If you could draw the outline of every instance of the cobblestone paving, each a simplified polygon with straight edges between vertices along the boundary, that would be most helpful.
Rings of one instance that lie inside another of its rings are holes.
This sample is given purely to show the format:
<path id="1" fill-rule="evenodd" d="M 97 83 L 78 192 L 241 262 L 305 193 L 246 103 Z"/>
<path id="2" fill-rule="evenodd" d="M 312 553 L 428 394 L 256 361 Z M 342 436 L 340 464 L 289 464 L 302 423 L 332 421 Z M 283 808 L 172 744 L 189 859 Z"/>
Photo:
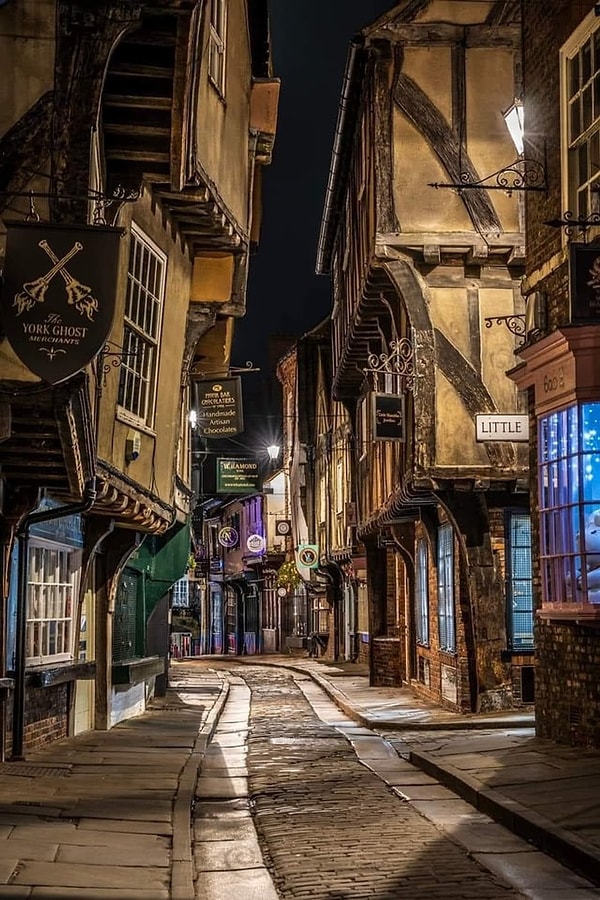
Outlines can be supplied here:
<path id="1" fill-rule="evenodd" d="M 281 898 L 321 898 L 325 900 L 443 900 L 515 900 L 524 896 L 503 884 L 393 792 L 380 779 L 359 762 L 348 741 L 334 728 L 320 722 L 289 672 L 246 666 L 236 671 L 252 689 L 248 761 L 250 793 L 263 852 Z"/>

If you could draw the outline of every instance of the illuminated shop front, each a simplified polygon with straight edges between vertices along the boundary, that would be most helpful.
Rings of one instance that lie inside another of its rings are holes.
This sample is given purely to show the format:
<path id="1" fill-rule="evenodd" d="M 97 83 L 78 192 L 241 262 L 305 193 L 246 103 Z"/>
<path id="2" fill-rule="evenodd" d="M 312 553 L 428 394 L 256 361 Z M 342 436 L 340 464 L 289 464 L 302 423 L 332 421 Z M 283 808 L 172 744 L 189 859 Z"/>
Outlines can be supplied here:
<path id="1" fill-rule="evenodd" d="M 564 328 L 520 352 L 525 363 L 510 373 L 521 389 L 533 387 L 537 432 L 537 452 L 539 555 L 542 590 L 540 617 L 553 619 L 600 620 L 600 370 L 596 361 L 599 350 L 597 329 L 589 326 Z"/>

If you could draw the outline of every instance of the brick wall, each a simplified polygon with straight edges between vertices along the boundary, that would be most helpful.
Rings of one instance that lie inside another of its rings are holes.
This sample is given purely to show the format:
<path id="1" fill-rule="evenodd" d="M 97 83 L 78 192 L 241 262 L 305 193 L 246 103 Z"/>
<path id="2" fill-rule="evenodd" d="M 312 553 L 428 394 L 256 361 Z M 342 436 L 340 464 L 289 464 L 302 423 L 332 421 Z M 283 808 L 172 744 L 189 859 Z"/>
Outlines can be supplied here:
<path id="1" fill-rule="evenodd" d="M 539 736 L 563 743 L 592 748 L 600 746 L 600 643 L 597 631 L 570 622 L 561 624 L 540 622 L 537 627 L 538 662 L 536 670 L 536 729 Z"/>
<path id="2" fill-rule="evenodd" d="M 45 688 L 28 687 L 26 692 L 25 705 L 24 740 L 24 748 L 25 752 L 40 748 L 68 735 L 69 689 L 69 684 L 61 684 Z M 9 704 L 8 709 L 7 726 L 8 736 L 7 743 L 10 748 L 12 737 L 12 708 Z"/>
<path id="3" fill-rule="evenodd" d="M 372 645 L 372 659 L 371 684 L 378 686 L 397 686 L 402 684 L 401 643 L 399 639 L 391 637 L 373 638 Z"/>

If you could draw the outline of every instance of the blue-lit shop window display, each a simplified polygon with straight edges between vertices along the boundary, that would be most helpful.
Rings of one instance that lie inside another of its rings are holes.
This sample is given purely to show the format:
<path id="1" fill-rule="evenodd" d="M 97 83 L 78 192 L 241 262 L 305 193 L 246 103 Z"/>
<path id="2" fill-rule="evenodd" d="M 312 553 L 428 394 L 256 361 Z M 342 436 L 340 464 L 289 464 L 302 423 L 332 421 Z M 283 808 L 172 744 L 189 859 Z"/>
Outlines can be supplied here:
<path id="1" fill-rule="evenodd" d="M 539 425 L 540 557 L 543 587 L 542 614 L 572 618 L 600 617 L 600 401 L 576 405 L 540 418 Z"/>

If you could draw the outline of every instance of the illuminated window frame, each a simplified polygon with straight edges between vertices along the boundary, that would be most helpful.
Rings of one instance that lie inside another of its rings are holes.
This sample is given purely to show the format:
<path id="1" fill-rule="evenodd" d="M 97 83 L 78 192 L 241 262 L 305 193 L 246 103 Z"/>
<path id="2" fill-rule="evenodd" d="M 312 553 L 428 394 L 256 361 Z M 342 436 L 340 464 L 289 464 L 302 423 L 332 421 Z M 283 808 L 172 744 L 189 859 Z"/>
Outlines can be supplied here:
<path id="1" fill-rule="evenodd" d="M 450 524 L 443 524 L 438 529 L 437 553 L 438 583 L 438 606 L 439 644 L 440 650 L 450 653 L 456 653 L 456 631 L 454 601 L 454 543 L 452 527 Z"/>
<path id="2" fill-rule="evenodd" d="M 540 565 L 542 580 L 542 617 L 600 618 L 600 568 L 597 564 L 598 553 L 589 545 L 595 540 L 596 528 L 600 539 L 600 401 L 573 405 L 563 410 L 541 417 L 538 426 L 538 468 L 540 541 Z M 579 537 L 586 534 L 586 528 L 589 535 L 587 545 Z"/>
<path id="3" fill-rule="evenodd" d="M 417 540 L 416 555 L 415 582 L 415 612 L 416 642 L 422 646 L 429 646 L 429 596 L 428 573 L 428 553 L 427 542 L 423 539 Z"/>
<path id="4" fill-rule="evenodd" d="M 508 648 L 513 651 L 530 650 L 534 648 L 533 621 L 533 597 L 531 547 L 531 519 L 529 513 L 515 510 L 507 510 L 506 519 L 507 550 L 506 557 L 507 638 Z"/>

